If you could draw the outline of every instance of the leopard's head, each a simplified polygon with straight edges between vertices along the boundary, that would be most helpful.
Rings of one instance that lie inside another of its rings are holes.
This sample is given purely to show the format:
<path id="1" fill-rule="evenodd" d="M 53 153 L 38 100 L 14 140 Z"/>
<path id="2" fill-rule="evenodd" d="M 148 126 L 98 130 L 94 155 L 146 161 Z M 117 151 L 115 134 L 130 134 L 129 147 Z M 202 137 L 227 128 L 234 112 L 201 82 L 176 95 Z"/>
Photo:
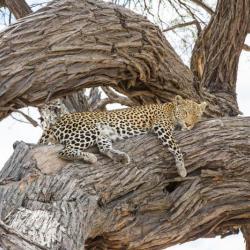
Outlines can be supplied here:
<path id="1" fill-rule="evenodd" d="M 201 102 L 203 103 L 199 104 L 191 100 L 184 100 L 181 96 L 177 95 L 174 100 L 174 112 L 176 123 L 176 124 L 181 126 L 181 130 L 189 130 L 193 128 L 195 124 L 199 121 L 202 115 L 206 108 L 207 104 L 206 102 Z"/>

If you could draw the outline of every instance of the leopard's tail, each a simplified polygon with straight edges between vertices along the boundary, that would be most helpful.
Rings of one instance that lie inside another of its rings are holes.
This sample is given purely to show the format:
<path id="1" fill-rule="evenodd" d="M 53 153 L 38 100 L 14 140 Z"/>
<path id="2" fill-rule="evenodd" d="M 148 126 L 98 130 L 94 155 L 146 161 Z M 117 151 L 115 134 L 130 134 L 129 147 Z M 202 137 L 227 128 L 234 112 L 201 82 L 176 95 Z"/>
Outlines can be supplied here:
<path id="1" fill-rule="evenodd" d="M 49 144 L 50 140 L 50 133 L 48 129 L 45 129 L 42 134 L 41 138 L 39 139 L 38 144 Z"/>

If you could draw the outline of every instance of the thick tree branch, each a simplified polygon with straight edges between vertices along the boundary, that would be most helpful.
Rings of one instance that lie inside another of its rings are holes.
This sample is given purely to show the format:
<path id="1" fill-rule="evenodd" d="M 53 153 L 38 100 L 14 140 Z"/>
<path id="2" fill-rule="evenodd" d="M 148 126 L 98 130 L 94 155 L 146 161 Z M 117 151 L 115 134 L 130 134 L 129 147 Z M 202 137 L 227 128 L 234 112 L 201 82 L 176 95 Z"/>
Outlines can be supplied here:
<path id="1" fill-rule="evenodd" d="M 194 131 L 177 133 L 177 138 L 185 154 L 185 162 L 189 172 L 189 176 L 183 179 L 177 176 L 173 159 L 153 136 L 140 137 L 116 144 L 117 147 L 128 152 L 134 161 L 126 167 L 99 155 L 99 163 L 91 166 L 86 164 L 66 162 L 57 158 L 55 152 L 60 147 L 50 146 L 39 147 L 22 143 L 16 144 L 14 154 L 0 173 L 0 244 L 11 249 L 55 249 L 59 246 L 66 249 L 81 249 L 84 243 L 87 250 L 97 247 L 101 249 L 157 249 L 203 237 L 235 233 L 250 217 L 249 189 L 250 171 L 250 123 L 249 118 L 210 120 L 198 125 Z M 28 105 L 35 105 L 86 87 L 100 86 L 111 86 L 121 93 L 126 95 L 135 103 L 144 103 L 170 100 L 172 96 L 177 94 L 194 99 L 205 98 L 209 103 L 209 115 L 234 115 L 238 113 L 235 95 L 235 82 L 238 59 L 247 27 L 246 21 L 249 16 L 249 0 L 230 1 L 220 0 L 215 13 L 196 45 L 192 62 L 196 83 L 194 88 L 192 73 L 181 61 L 157 27 L 129 10 L 95 0 L 62 0 L 54 2 L 33 15 L 20 20 L 0 35 L 0 119 L 18 108 Z M 69 97 L 66 101 L 75 109 L 75 105 Z M 84 107 L 88 106 L 84 100 Z"/>
<path id="2" fill-rule="evenodd" d="M 16 108 L 22 107 L 20 100 L 27 105 L 36 105 L 43 102 L 49 98 L 55 98 L 86 87 L 103 86 L 111 86 L 122 93 L 135 96 L 131 98 L 135 103 L 155 102 L 159 100 L 164 102 L 171 100 L 174 95 L 178 94 L 195 99 L 199 99 L 192 84 L 192 75 L 189 69 L 185 66 L 161 33 L 158 28 L 143 17 L 121 7 L 99 1 L 87 0 L 61 0 L 51 4 L 38 12 L 20 20 L 0 35 L 1 70 L 0 77 L 0 117 L 2 118 L 10 112 L 9 107 Z M 136 96 L 137 91 L 141 93 L 149 92 L 152 96 L 146 95 Z"/>
<path id="3" fill-rule="evenodd" d="M 241 0 L 237 2 L 236 9 L 229 11 L 229 6 L 233 7 L 235 3 L 219 2 L 215 15 L 200 40 L 203 47 L 195 50 L 192 62 L 192 69 L 195 75 L 196 84 L 193 86 L 193 75 L 176 54 L 171 46 L 160 32 L 158 28 L 142 17 L 121 7 L 91 0 L 63 0 L 53 3 L 32 16 L 27 17 L 13 25 L 0 36 L 0 52 L 2 56 L 1 64 L 2 68 L 0 79 L 0 119 L 11 113 L 11 109 L 17 109 L 26 105 L 36 105 L 52 98 L 63 96 L 82 88 L 98 86 L 111 86 L 123 94 L 127 95 L 136 104 L 170 101 L 174 95 L 179 94 L 187 98 L 198 100 L 205 99 L 210 104 L 207 115 L 212 116 L 234 115 L 239 113 L 235 95 L 235 78 L 241 44 L 245 35 L 245 18 L 247 18 L 249 6 Z M 233 34 L 226 32 L 225 27 L 229 30 L 236 30 L 240 33 Z M 229 14 L 236 11 L 243 11 L 243 15 Z M 227 52 L 217 53 L 217 48 L 222 49 L 227 49 Z M 65 7 L 68 16 L 75 17 L 69 19 L 65 18 Z M 229 41 L 231 42 L 229 46 L 223 46 Z M 198 41 L 196 48 L 202 45 Z M 238 27 L 241 23 L 243 23 L 243 27 Z M 233 18 L 228 22 L 228 17 Z M 214 20 L 218 20 L 218 26 Z M 211 46 L 215 43 L 219 46 Z M 29 47 L 25 46 L 29 42 Z M 205 63 L 204 58 L 208 58 Z"/>
<path id="4" fill-rule="evenodd" d="M 242 226 L 241 230 L 243 234 L 246 244 L 246 250 L 250 250 L 250 224 Z"/>
<path id="5" fill-rule="evenodd" d="M 244 223 L 250 218 L 250 118 L 224 118 L 205 121 L 195 127 L 193 131 L 183 132 L 178 132 L 176 136 L 185 155 L 185 161 L 189 176 L 185 178 L 178 177 L 171 154 L 166 152 L 154 136 L 144 136 L 116 143 L 115 147 L 128 152 L 132 159 L 132 163 L 126 166 L 113 162 L 107 158 L 98 155 L 99 162 L 95 165 L 89 165 L 78 162 L 72 163 L 61 160 L 56 156 L 56 152 L 60 146 L 34 146 L 23 143 L 16 143 L 14 153 L 0 173 L 0 210 L 3 222 L 21 238 L 27 236 L 30 241 L 42 246 L 46 249 L 56 249 L 60 247 L 68 249 L 80 249 L 84 243 L 87 249 L 93 249 L 98 246 L 98 249 L 161 249 L 165 247 L 203 237 L 213 236 L 227 226 Z M 1 240 L 4 245 L 8 237 L 2 237 L 3 231 L 0 230 Z M 48 223 L 49 230 L 45 230 L 43 225 Z M 7 236 L 12 233 L 7 231 L 3 232 Z"/>
<path id="6" fill-rule="evenodd" d="M 239 58 L 247 33 L 250 17 L 250 0 L 241 0 L 237 1 L 231 0 L 218 0 L 216 11 L 212 17 L 208 25 L 201 34 L 196 43 L 192 57 L 191 66 L 192 72 L 194 73 L 197 89 L 206 100 L 210 103 L 218 104 L 209 108 L 209 112 L 213 113 L 218 112 L 218 114 L 223 113 L 232 116 L 239 114 L 235 90 L 236 92 L 236 84 Z"/>
<path id="7" fill-rule="evenodd" d="M 0 6 L 7 7 L 10 11 L 15 17 L 17 19 L 24 17 L 32 13 L 32 11 L 28 4 L 27 4 L 25 0 L 3 0 L 0 2 Z"/>

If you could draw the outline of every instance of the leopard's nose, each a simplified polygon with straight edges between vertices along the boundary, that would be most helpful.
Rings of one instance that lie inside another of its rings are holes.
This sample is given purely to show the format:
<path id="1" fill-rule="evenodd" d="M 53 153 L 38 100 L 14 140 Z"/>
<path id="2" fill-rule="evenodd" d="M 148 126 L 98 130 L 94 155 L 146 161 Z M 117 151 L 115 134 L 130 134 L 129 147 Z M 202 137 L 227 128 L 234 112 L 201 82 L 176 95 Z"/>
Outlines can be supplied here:
<path id="1" fill-rule="evenodd" d="M 189 130 L 193 128 L 193 125 L 189 123 L 185 123 L 187 130 Z"/>
<path id="2" fill-rule="evenodd" d="M 182 130 L 182 127 L 178 122 L 175 126 L 175 130 L 179 130 L 178 131 Z"/>

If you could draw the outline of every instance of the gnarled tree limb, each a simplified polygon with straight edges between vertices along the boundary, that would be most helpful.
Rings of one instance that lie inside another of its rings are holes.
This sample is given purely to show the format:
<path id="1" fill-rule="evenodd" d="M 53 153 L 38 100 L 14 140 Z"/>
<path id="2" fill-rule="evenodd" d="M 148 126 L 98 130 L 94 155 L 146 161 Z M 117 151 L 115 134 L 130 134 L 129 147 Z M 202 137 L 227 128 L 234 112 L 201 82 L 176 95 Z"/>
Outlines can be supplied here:
<path id="1" fill-rule="evenodd" d="M 227 4 L 223 0 L 219 1 L 216 13 L 212 18 L 210 23 L 197 43 L 192 62 L 192 70 L 195 74 L 197 83 L 193 86 L 193 74 L 182 62 L 171 46 L 160 32 L 158 28 L 142 17 L 121 7 L 101 2 L 90 0 L 62 0 L 58 2 L 53 2 L 35 14 L 22 19 L 0 35 L 0 49 L 2 70 L 0 76 L 0 117 L 5 117 L 11 109 L 23 107 L 23 102 L 27 105 L 36 105 L 52 98 L 63 96 L 79 89 L 101 85 L 114 87 L 118 91 L 130 97 L 135 104 L 139 104 L 159 101 L 164 102 L 171 100 L 174 95 L 180 94 L 184 97 L 196 100 L 206 99 L 210 103 L 207 115 L 212 116 L 235 115 L 239 113 L 235 95 L 235 86 L 237 65 L 239 56 L 246 34 L 246 27 L 250 8 L 247 0 L 237 1 L 236 8 L 232 8 L 235 3 Z M 226 53 L 217 54 L 217 49 L 227 49 Z M 225 32 L 223 31 L 236 29 L 238 33 Z M 135 95 L 138 93 L 151 93 L 151 95 Z M 242 11 L 242 16 L 233 13 Z M 229 46 L 223 46 L 229 42 Z M 29 42 L 29 47 L 25 46 Z"/>
<path id="2" fill-rule="evenodd" d="M 222 119 L 205 121 L 193 131 L 178 134 L 177 138 L 186 154 L 185 161 L 190 174 L 184 179 L 177 177 L 173 159 L 170 154 L 166 153 L 155 138 L 149 136 L 131 139 L 128 143 L 121 142 L 116 146 L 129 152 L 133 159 L 132 165 L 125 167 L 100 156 L 99 165 L 91 166 L 80 163 L 67 163 L 58 159 L 55 155 L 56 147 L 36 147 L 22 143 L 17 145 L 13 156 L 0 174 L 0 212 L 2 220 L 0 224 L 0 242 L 4 247 L 14 249 L 47 249 L 61 246 L 67 249 L 81 249 L 84 243 L 87 249 L 92 249 L 97 246 L 101 249 L 157 249 L 198 238 L 231 233 L 249 220 L 250 215 L 249 190 L 249 165 L 250 125 L 248 118 Z M 120 7 L 93 0 L 63 0 L 54 2 L 33 15 L 20 20 L 0 35 L 0 118 L 4 117 L 13 110 L 28 105 L 36 105 L 45 101 L 86 87 L 101 86 L 111 86 L 123 94 L 127 95 L 135 104 L 169 100 L 176 94 L 193 99 L 206 98 L 209 103 L 209 116 L 234 115 L 238 113 L 236 100 L 232 93 L 235 86 L 237 60 L 242 47 L 249 7 L 246 1 L 219 1 L 216 12 L 204 33 L 201 47 L 197 46 L 207 59 L 203 61 L 196 49 L 193 59 L 197 65 L 192 67 L 197 84 L 193 85 L 193 74 L 182 62 L 157 28 L 142 17 Z M 213 42 L 213 30 L 218 36 L 218 56 L 222 59 L 221 64 L 212 64 L 217 57 Z M 223 53 L 223 41 L 230 41 L 229 52 Z M 239 33 L 223 33 L 225 27 L 229 29 L 233 27 Z M 200 79 L 196 71 L 198 66 L 203 66 Z M 233 73 L 227 78 L 228 69 L 233 68 Z M 220 79 L 215 85 L 207 80 Z M 240 10 L 242 15 L 235 15 L 235 9 Z M 220 93 L 220 85 L 226 84 Z M 223 77 L 231 81 L 222 82 Z M 230 61 L 227 53 L 233 56 Z M 213 20 L 219 22 L 217 27 Z M 239 27 L 239 21 L 244 24 Z"/>
<path id="3" fill-rule="evenodd" d="M 124 8 L 98 1 L 88 0 L 63 0 L 54 2 L 37 13 L 24 18 L 16 23 L 0 34 L 1 71 L 0 78 L 0 118 L 8 114 L 8 107 L 18 108 L 22 107 L 19 100 L 28 105 L 34 105 L 44 102 L 48 97 L 55 98 L 86 87 L 103 86 L 112 86 L 122 93 L 132 94 L 138 92 L 153 92 L 153 98 L 146 95 L 136 96 L 131 99 L 136 103 L 155 102 L 157 98 L 162 101 L 169 101 L 174 95 L 179 94 L 183 96 L 198 99 L 192 84 L 192 73 L 183 63 L 157 27 L 144 18 Z"/>
<path id="4" fill-rule="evenodd" d="M 241 230 L 243 234 L 246 244 L 246 250 L 250 250 L 250 223 L 247 225 L 242 226 L 242 229 Z"/>
<path id="5" fill-rule="evenodd" d="M 55 153 L 59 146 L 35 146 L 19 143 L 15 145 L 15 152 L 0 173 L 1 182 L 0 189 L 0 210 L 3 222 L 9 227 L 4 227 L 4 234 L 8 236 L 14 232 L 18 238 L 24 237 L 26 242 L 35 242 L 36 246 L 29 249 L 56 249 L 60 247 L 68 249 L 83 249 L 84 244 L 87 250 L 98 246 L 101 249 L 159 249 L 176 244 L 203 237 L 210 236 L 232 222 L 246 222 L 250 217 L 250 118 L 226 118 L 204 121 L 193 130 L 188 132 L 177 132 L 177 138 L 185 154 L 185 162 L 189 173 L 186 178 L 178 177 L 171 154 L 167 152 L 154 136 L 147 136 L 135 138 L 117 143 L 116 147 L 129 153 L 132 159 L 132 163 L 126 166 L 116 163 L 105 157 L 99 156 L 99 162 L 95 165 L 89 165 L 79 162 L 74 163 L 60 160 Z M 7 246 L 9 237 L 2 237 L 3 233 L 3 228 L 0 232 L 1 245 Z M 29 227 L 32 223 L 37 227 Z M 20 244 L 16 239 L 16 247 Z"/>
<path id="6" fill-rule="evenodd" d="M 32 11 L 28 4 L 27 4 L 25 0 L 4 0 L 0 1 L 0 7 L 7 7 L 10 11 L 15 17 L 17 19 L 21 18 L 28 15 L 32 13 Z"/>
<path id="7" fill-rule="evenodd" d="M 232 116 L 239 114 L 239 112 L 235 93 L 239 58 L 242 50 L 247 33 L 250 17 L 250 0 L 241 0 L 237 1 L 231 0 L 218 0 L 216 12 L 212 17 L 207 27 L 205 28 L 196 42 L 192 56 L 191 69 L 194 74 L 196 86 L 202 96 L 210 103 L 214 103 L 218 104 L 209 107 L 209 112 L 214 113 L 218 112 L 218 116 L 223 109 L 225 114 Z"/>

